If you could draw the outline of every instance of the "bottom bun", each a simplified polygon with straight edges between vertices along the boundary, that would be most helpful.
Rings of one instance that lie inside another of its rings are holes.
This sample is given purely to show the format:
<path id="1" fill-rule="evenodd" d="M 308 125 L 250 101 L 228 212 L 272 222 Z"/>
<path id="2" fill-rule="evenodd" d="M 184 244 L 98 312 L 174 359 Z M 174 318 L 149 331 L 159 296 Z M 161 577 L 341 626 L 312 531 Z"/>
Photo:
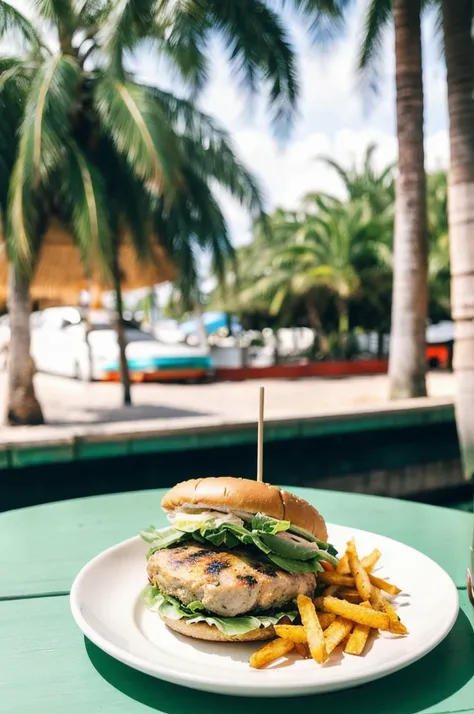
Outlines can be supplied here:
<path id="1" fill-rule="evenodd" d="M 203 622 L 188 625 L 185 619 L 172 619 L 160 615 L 161 618 L 169 628 L 183 635 L 197 639 L 212 641 L 233 642 L 245 642 L 271 639 L 276 636 L 273 626 L 263 627 L 255 629 L 241 635 L 231 636 L 227 636 L 216 627 Z"/>

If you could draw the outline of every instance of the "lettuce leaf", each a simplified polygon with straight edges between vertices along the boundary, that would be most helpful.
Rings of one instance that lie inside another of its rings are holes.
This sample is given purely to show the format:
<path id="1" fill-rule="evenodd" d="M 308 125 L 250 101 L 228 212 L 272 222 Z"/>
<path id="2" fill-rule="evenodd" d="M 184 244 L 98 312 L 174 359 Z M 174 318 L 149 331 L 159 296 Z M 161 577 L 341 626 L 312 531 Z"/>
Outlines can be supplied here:
<path id="1" fill-rule="evenodd" d="M 143 598 L 148 609 L 170 619 L 186 619 L 188 624 L 193 624 L 204 621 L 207 625 L 215 626 L 226 636 L 242 635 L 256 628 L 277 624 L 284 617 L 288 617 L 292 623 L 298 616 L 297 610 L 277 612 L 275 611 L 231 618 L 221 617 L 206 612 L 204 605 L 200 602 L 196 601 L 185 606 L 175 598 L 161 593 L 159 589 L 151 585 L 147 585 L 143 591 Z"/>
<path id="2" fill-rule="evenodd" d="M 147 553 L 147 559 L 156 551 L 167 548 L 173 545 L 189 540 L 188 535 L 171 527 L 172 526 L 157 530 L 152 525 L 150 527 L 141 531 L 140 534 L 143 540 L 151 545 L 150 549 Z"/>
<path id="3" fill-rule="evenodd" d="M 324 560 L 337 566 L 336 549 L 308 534 L 306 539 L 316 544 L 317 548 L 282 541 L 276 534 L 285 531 L 293 531 L 305 537 L 306 532 L 293 527 L 289 521 L 282 521 L 257 513 L 249 524 L 250 529 L 231 522 L 220 522 L 218 526 L 215 519 L 187 521 L 185 532 L 173 526 L 158 530 L 151 527 L 141 533 L 142 537 L 151 545 L 147 558 L 156 551 L 186 541 L 195 540 L 201 543 L 209 542 L 215 546 L 226 546 L 232 549 L 240 545 L 253 546 L 262 552 L 269 561 L 288 572 L 319 572 L 323 569 L 319 561 Z"/>
<path id="4" fill-rule="evenodd" d="M 283 521 L 261 514 L 256 514 L 253 518 L 251 522 L 252 531 L 256 530 L 258 532 L 275 535 L 279 532 L 290 530 L 291 524 L 289 521 Z"/>

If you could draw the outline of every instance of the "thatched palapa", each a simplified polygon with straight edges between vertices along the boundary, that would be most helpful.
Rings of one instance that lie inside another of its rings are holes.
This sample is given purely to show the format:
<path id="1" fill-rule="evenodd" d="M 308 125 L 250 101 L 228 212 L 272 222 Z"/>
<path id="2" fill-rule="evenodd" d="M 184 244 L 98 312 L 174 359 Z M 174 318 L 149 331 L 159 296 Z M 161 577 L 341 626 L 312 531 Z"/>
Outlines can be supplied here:
<path id="1" fill-rule="evenodd" d="M 111 283 L 106 282 L 98 266 L 93 267 L 92 281 L 88 280 L 79 250 L 68 233 L 58 226 L 52 226 L 44 239 L 31 285 L 31 296 L 32 300 L 58 304 L 77 304 L 80 292 L 92 288 L 99 291 L 105 291 L 113 289 Z M 126 237 L 122 242 L 119 253 L 119 261 L 122 277 L 122 289 L 125 291 L 137 289 L 173 280 L 175 276 L 175 270 L 162 248 L 155 241 L 149 258 L 145 261 L 139 261 L 130 242 Z M 0 304 L 5 304 L 7 296 L 8 266 L 4 241 L 0 238 Z"/>

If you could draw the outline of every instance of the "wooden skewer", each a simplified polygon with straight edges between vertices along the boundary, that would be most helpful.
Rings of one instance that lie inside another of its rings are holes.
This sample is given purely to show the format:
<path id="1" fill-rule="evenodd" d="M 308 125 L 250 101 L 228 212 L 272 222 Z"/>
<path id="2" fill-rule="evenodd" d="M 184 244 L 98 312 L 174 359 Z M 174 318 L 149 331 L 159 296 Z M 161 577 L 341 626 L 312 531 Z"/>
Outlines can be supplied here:
<path id="1" fill-rule="evenodd" d="M 259 411 L 258 432 L 257 466 L 257 481 L 263 482 L 263 442 L 264 420 L 264 387 L 260 387 Z"/>

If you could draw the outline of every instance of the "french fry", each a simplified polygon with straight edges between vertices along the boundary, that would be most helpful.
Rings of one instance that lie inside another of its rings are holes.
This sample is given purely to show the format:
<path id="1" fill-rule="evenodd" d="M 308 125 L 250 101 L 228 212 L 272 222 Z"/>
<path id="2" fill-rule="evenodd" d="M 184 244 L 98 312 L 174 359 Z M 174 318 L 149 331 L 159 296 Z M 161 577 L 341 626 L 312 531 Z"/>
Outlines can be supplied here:
<path id="1" fill-rule="evenodd" d="M 369 576 L 361 564 L 357 552 L 354 539 L 348 542 L 347 552 L 350 570 L 355 581 L 355 584 L 360 596 L 363 601 L 369 600 L 372 592 L 372 585 L 370 581 Z"/>
<path id="2" fill-rule="evenodd" d="M 314 604 L 310 598 L 300 594 L 297 598 L 297 604 L 300 614 L 302 623 L 306 633 L 310 652 L 313 659 L 321 665 L 327 658 L 327 653 L 325 644 L 323 631 L 315 610 Z"/>
<path id="3" fill-rule="evenodd" d="M 344 652 L 348 654 L 359 656 L 362 654 L 367 642 L 370 632 L 370 627 L 366 625 L 356 624 L 349 637 L 345 645 Z M 370 603 L 364 602 L 360 607 L 370 608 Z"/>
<path id="4" fill-rule="evenodd" d="M 344 618 L 349 619 L 359 624 L 367 625 L 372 628 L 385 631 L 389 631 L 391 622 L 389 616 L 385 613 L 366 608 L 361 605 L 352 604 L 334 597 L 325 597 L 321 599 L 320 607 L 325 611 L 332 613 Z"/>
<path id="5" fill-rule="evenodd" d="M 380 558 L 382 554 L 376 547 L 370 554 L 361 559 L 361 563 L 365 570 L 370 573 L 373 569 Z"/>
<path id="6" fill-rule="evenodd" d="M 387 593 L 392 596 L 398 595 L 402 591 L 398 587 L 382 579 L 369 574 L 369 579 L 372 585 Z"/>
<path id="7" fill-rule="evenodd" d="M 339 562 L 336 568 L 336 572 L 340 574 L 350 574 L 350 570 L 348 558 L 347 553 L 345 553 L 339 561 Z"/>
<path id="8" fill-rule="evenodd" d="M 330 585 L 324 590 L 323 595 L 327 596 L 331 596 L 335 595 L 338 591 L 340 586 L 336 585 Z"/>
<path id="9" fill-rule="evenodd" d="M 354 623 L 347 619 L 338 616 L 335 621 L 331 623 L 324 633 L 325 644 L 328 655 L 350 634 Z"/>
<path id="10" fill-rule="evenodd" d="M 355 589 L 343 589 L 338 591 L 337 596 L 355 604 L 359 604 L 361 602 L 361 598 L 359 592 Z"/>
<path id="11" fill-rule="evenodd" d="M 276 633 L 280 638 L 287 639 L 297 644 L 307 644 L 307 638 L 305 630 L 303 626 L 299 625 L 275 625 L 274 628 Z"/>
<path id="12" fill-rule="evenodd" d="M 299 643 L 295 643 L 295 648 L 299 655 L 306 659 L 310 657 L 310 654 L 308 648 L 306 644 Z"/>
<path id="13" fill-rule="evenodd" d="M 329 613 L 318 612 L 317 615 L 323 631 L 336 619 L 336 615 Z"/>
<path id="14" fill-rule="evenodd" d="M 400 621 L 400 617 L 399 616 L 393 607 L 388 601 L 384 599 L 383 604 L 384 611 L 386 612 L 392 621 Z"/>
<path id="15" fill-rule="evenodd" d="M 408 631 L 405 625 L 401 621 L 397 613 L 394 609 L 392 605 L 386 600 L 383 601 L 384 610 L 389 617 L 392 623 L 391 631 L 395 634 L 403 635 L 407 635 Z"/>
<path id="16" fill-rule="evenodd" d="M 327 571 L 318 575 L 318 581 L 330 585 L 334 585 L 346 587 L 354 587 L 354 578 L 350 576 L 342 575 L 335 571 Z"/>
<path id="17" fill-rule="evenodd" d="M 335 571 L 327 571 L 329 572 L 321 573 L 318 577 L 318 581 L 330 585 L 335 585 L 343 587 L 352 588 L 355 586 L 355 581 L 352 576 L 342 575 Z M 390 595 L 395 596 L 401 592 L 401 589 L 381 578 L 368 574 L 369 579 L 372 585 L 373 585 L 384 591 Z"/>
<path id="18" fill-rule="evenodd" d="M 374 586 L 370 595 L 370 603 L 374 609 L 381 612 L 385 612 L 385 603 L 386 601 L 381 594 L 380 590 Z"/>
<path id="19" fill-rule="evenodd" d="M 251 667 L 258 669 L 265 667 L 294 649 L 295 645 L 292 641 L 285 639 L 278 638 L 263 646 L 250 657 L 249 663 Z"/>
<path id="20" fill-rule="evenodd" d="M 361 559 L 361 563 L 363 567 L 366 571 L 370 573 L 376 565 L 382 554 L 376 547 L 370 554 Z M 336 568 L 336 572 L 343 575 L 350 575 L 350 569 L 348 560 L 346 552 L 341 558 Z"/>

